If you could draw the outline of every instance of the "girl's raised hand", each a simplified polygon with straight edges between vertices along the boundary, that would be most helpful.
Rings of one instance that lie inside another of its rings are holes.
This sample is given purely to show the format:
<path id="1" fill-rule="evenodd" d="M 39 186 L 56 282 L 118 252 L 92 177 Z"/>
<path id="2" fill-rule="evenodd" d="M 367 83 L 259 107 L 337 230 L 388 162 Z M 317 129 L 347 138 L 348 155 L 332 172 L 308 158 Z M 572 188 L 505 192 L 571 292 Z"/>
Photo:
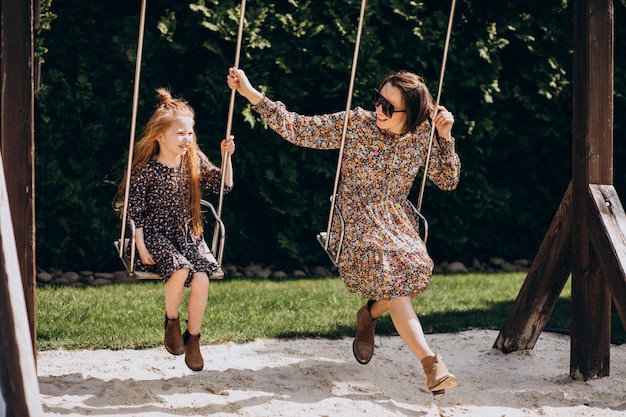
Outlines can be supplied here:
<path id="1" fill-rule="evenodd" d="M 234 137 L 232 134 L 229 138 L 222 140 L 220 144 L 221 154 L 223 158 L 225 154 L 227 151 L 229 155 L 232 155 L 235 151 L 236 147 L 235 146 Z"/>

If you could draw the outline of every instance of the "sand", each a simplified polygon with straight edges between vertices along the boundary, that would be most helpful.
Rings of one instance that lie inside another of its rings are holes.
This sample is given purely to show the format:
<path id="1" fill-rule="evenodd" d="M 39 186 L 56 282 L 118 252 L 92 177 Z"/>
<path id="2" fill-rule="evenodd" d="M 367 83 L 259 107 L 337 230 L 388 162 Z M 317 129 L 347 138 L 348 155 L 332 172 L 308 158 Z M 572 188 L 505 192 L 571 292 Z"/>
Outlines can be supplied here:
<path id="1" fill-rule="evenodd" d="M 164 348 L 144 350 L 54 350 L 38 352 L 38 374 L 43 407 L 46 416 L 210 416 L 214 417 L 239 416 L 253 417 L 430 416 L 444 417 L 457 416 L 495 417 L 536 416 L 626 416 L 626 345 L 611 346 L 610 377 L 585 381 L 572 380 L 569 376 L 570 336 L 543 332 L 534 349 L 506 354 L 492 348 L 499 332 L 492 330 L 470 330 L 465 332 L 426 335 L 431 348 L 441 354 L 449 369 L 458 377 L 460 384 L 436 399 L 425 389 L 425 377 L 420 365 L 399 337 L 376 337 L 376 353 L 368 365 L 359 365 L 352 356 L 350 339 L 331 340 L 321 339 L 278 340 L 264 339 L 245 344 L 201 345 L 206 367 L 200 372 L 192 372 L 185 366 L 183 357 L 169 355 Z"/>

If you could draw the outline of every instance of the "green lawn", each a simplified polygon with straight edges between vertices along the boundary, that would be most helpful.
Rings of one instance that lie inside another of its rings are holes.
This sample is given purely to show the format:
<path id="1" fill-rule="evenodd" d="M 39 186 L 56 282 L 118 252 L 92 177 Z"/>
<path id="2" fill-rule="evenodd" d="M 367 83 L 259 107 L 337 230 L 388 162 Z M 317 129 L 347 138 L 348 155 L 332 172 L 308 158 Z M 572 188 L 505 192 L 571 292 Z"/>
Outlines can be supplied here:
<path id="1" fill-rule="evenodd" d="M 227 279 L 220 281 L 211 281 L 211 290 L 202 330 L 202 342 L 214 344 L 229 341 L 241 343 L 258 338 L 302 338 L 306 337 L 339 338 L 354 335 L 355 313 L 364 302 L 362 298 L 348 292 L 339 278 L 278 280 L 256 279 Z M 164 307 L 163 286 L 160 282 L 151 281 L 134 284 L 120 284 L 98 287 L 38 287 L 37 292 L 37 349 L 106 348 L 110 349 L 158 347 L 162 344 Z M 508 274 L 483 274 L 435 275 L 429 289 L 413 302 L 426 332 L 453 332 L 474 328 L 498 328 L 502 325 L 525 278 L 525 273 Z M 568 331 L 570 318 L 570 287 L 568 282 L 549 321 L 546 330 Z M 613 339 L 617 344 L 626 341 L 626 336 L 617 315 L 613 314 Z M 395 334 L 390 318 L 386 314 L 378 321 L 377 334 Z M 184 306 L 181 310 L 181 322 L 187 317 Z"/>

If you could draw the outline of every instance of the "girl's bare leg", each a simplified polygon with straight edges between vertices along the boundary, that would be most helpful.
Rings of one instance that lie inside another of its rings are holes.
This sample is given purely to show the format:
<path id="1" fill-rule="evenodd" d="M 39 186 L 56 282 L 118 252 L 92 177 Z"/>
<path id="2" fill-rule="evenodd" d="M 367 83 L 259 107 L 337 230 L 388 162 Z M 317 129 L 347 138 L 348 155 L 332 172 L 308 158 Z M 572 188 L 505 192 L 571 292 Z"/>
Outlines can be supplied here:
<path id="1" fill-rule="evenodd" d="M 190 334 L 197 335 L 200 333 L 202 322 L 206 308 L 209 290 L 209 278 L 206 272 L 199 272 L 194 274 L 194 276 L 191 282 L 191 288 L 188 305 L 188 330 Z"/>
<path id="2" fill-rule="evenodd" d="M 184 342 L 181 334 L 179 316 L 179 308 L 183 293 L 184 283 L 188 275 L 188 269 L 184 268 L 174 272 L 164 285 L 164 291 L 166 308 L 164 344 L 167 351 L 175 355 L 179 355 L 185 352 Z"/>
<path id="3" fill-rule="evenodd" d="M 184 284 L 189 272 L 189 268 L 184 268 L 174 272 L 164 285 L 164 290 L 166 313 L 168 318 L 173 319 L 178 318 L 179 314 L 179 309 L 183 294 Z"/>

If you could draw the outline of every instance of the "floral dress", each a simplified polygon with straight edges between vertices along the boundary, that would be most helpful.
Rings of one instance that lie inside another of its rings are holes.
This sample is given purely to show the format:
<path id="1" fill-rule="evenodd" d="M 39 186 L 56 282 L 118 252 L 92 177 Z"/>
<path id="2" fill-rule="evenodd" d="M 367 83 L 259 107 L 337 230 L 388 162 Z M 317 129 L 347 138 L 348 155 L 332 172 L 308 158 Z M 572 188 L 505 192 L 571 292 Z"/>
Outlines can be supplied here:
<path id="1" fill-rule="evenodd" d="M 218 265 L 204 257 L 203 236 L 196 236 L 193 232 L 191 211 L 189 205 L 190 195 L 187 182 L 180 168 L 172 168 L 152 159 L 132 178 L 129 191 L 128 216 L 135 224 L 136 228 L 143 228 L 145 246 L 157 263 L 153 265 L 144 265 L 137 255 L 135 259 L 135 269 L 142 271 L 157 273 L 165 283 L 176 269 L 186 268 L 191 269 L 184 286 L 189 286 L 194 273 L 204 271 L 210 276 L 218 269 Z M 221 182 L 221 169 L 201 159 L 200 168 L 200 187 L 215 194 L 219 193 Z M 229 192 L 231 187 L 225 186 L 224 193 Z"/>
<path id="2" fill-rule="evenodd" d="M 376 113 L 357 107 L 350 114 L 336 199 L 336 204 L 345 221 L 344 238 L 337 267 L 348 290 L 372 300 L 390 299 L 417 294 L 426 289 L 429 285 L 434 264 L 418 231 L 419 225 L 408 197 L 415 177 L 425 165 L 431 128 L 424 126 L 416 132 L 396 137 L 389 136 L 376 126 Z M 320 149 L 336 149 L 340 148 L 345 112 L 313 116 L 303 116 L 287 110 L 283 103 L 272 101 L 265 97 L 253 109 L 259 113 L 268 125 L 286 140 L 299 146 Z M 459 182 L 460 162 L 451 142 L 434 140 L 427 173 L 429 177 L 441 190 L 453 190 Z M 329 247 L 336 246 L 339 227 L 339 213 L 334 212 Z"/>

